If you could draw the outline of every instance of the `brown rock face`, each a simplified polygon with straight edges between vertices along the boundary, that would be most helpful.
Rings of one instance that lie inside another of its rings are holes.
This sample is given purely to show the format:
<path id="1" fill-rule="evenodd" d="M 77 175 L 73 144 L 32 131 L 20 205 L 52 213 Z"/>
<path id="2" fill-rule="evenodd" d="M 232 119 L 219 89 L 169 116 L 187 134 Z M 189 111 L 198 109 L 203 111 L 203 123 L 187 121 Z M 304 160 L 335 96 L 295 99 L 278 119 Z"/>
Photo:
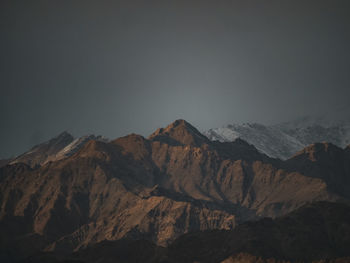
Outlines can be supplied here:
<path id="1" fill-rule="evenodd" d="M 231 229 L 238 223 L 263 216 L 273 217 L 285 214 L 306 203 L 321 200 L 337 200 L 346 197 L 342 189 L 331 186 L 333 181 L 305 168 L 298 158 L 285 162 L 276 160 L 259 153 L 254 147 L 241 140 L 230 143 L 211 142 L 192 126 L 183 120 L 179 120 L 163 129 L 159 129 L 147 139 L 135 134 L 120 138 L 108 143 L 91 140 L 72 156 L 34 168 L 18 163 L 0 168 L 0 228 L 7 233 L 3 239 L 6 244 L 15 243 L 32 236 L 39 240 L 36 244 L 38 248 L 48 251 L 54 250 L 62 252 L 76 250 L 104 240 L 117 240 L 123 238 L 144 238 L 164 246 L 184 233 L 202 230 L 219 229 Z M 335 175 L 346 190 L 349 175 L 348 170 L 337 170 Z M 344 150 L 337 148 L 337 157 L 329 160 L 329 165 L 341 158 L 346 162 L 350 157 Z"/>

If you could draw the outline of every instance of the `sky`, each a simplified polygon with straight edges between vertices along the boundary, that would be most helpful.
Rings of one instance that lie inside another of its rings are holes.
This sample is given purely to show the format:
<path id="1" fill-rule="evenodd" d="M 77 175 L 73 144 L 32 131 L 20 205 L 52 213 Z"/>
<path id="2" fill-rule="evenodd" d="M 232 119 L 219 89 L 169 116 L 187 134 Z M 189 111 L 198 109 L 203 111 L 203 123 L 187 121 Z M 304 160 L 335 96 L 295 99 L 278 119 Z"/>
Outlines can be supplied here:
<path id="1" fill-rule="evenodd" d="M 147 136 L 159 127 L 163 127 L 179 118 L 185 119 L 201 130 L 212 128 L 231 123 L 256 122 L 268 124 L 291 120 L 306 115 L 321 114 L 349 106 L 350 90 L 350 1 L 330 0 L 300 1 L 294 0 L 248 1 L 172 1 L 168 0 L 154 1 L 31 1 L 1 0 L 0 5 L 0 159 L 16 155 L 66 130 L 76 136 L 88 134 L 104 135 L 109 138 L 116 138 L 133 132 Z"/>

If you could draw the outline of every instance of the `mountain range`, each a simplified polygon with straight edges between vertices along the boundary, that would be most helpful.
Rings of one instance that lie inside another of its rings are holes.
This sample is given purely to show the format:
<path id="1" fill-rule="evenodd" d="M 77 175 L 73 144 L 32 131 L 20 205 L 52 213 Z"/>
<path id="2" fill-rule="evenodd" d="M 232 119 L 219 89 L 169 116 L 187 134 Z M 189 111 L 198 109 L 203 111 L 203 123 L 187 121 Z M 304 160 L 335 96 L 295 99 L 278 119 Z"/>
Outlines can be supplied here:
<path id="1" fill-rule="evenodd" d="M 293 121 L 270 125 L 265 125 L 257 123 L 232 124 L 219 128 L 214 128 L 203 132 L 206 136 L 212 140 L 218 140 L 222 142 L 233 141 L 238 138 L 242 139 L 256 147 L 260 151 L 271 157 L 278 158 L 285 160 L 291 157 L 300 150 L 308 145 L 319 142 L 329 142 L 343 148 L 350 144 L 350 121 L 346 118 L 338 120 L 330 121 L 325 118 L 320 118 L 304 117 Z"/>
<path id="2" fill-rule="evenodd" d="M 88 137 L 75 140 L 69 133 L 64 133 L 46 143 L 39 145 L 0 168 L 0 262 L 58 262 L 70 259 L 83 262 L 219 262 L 256 262 L 258 256 L 262 260 L 303 260 L 308 263 L 314 260 L 344 258 L 350 255 L 346 253 L 349 240 L 350 169 L 350 146 L 342 148 L 330 143 L 314 143 L 300 150 L 292 157 L 286 160 L 271 158 L 240 138 L 230 142 L 211 141 L 185 120 L 178 120 L 165 127 L 157 130 L 147 138 L 134 134 L 108 141 L 100 137 Z M 304 238 L 320 241 L 312 244 L 299 242 Z M 299 251 L 303 245 L 307 246 L 305 254 Z M 135 250 L 143 250 L 141 254 L 133 255 Z M 95 259 L 93 255 L 100 255 L 101 260 Z M 312 225 L 313 231 L 306 230 Z M 121 251 L 115 255 L 111 251 Z"/>

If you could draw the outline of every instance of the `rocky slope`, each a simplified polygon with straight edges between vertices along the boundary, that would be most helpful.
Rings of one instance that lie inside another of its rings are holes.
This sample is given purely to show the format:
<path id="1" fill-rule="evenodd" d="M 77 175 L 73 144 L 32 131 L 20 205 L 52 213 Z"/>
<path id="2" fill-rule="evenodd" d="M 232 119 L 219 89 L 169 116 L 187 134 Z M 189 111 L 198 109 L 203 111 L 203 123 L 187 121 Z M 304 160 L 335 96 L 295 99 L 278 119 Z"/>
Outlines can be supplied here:
<path id="1" fill-rule="evenodd" d="M 124 239 L 116 241 L 105 241 L 69 255 L 65 256 L 58 254 L 43 254 L 29 258 L 25 262 L 29 263 L 34 262 L 69 262 L 83 262 L 87 263 L 100 262 L 136 262 L 191 263 L 195 262 L 210 263 L 320 263 L 349 263 L 350 257 L 350 207 L 344 204 L 324 202 L 319 202 L 304 206 L 289 214 L 274 220 L 267 218 L 254 222 L 243 223 L 230 231 L 221 231 L 217 230 L 185 234 L 177 239 L 167 248 L 159 247 L 146 240 L 136 240 Z"/>
<path id="2" fill-rule="evenodd" d="M 334 259 L 340 257 L 349 257 L 350 253 L 348 249 L 350 246 L 350 206 L 338 203 L 320 202 L 307 205 L 285 216 L 275 219 L 266 218 L 258 221 L 245 223 L 237 227 L 231 231 L 217 231 L 194 233 L 185 235 L 176 240 L 169 248 L 169 255 L 178 262 L 192 262 L 196 261 L 201 262 L 248 262 L 249 255 L 257 258 L 293 262 L 308 262 L 319 261 L 323 259 Z"/>
<path id="3" fill-rule="evenodd" d="M 24 153 L 17 157 L 12 160 L 7 161 L 11 164 L 20 163 L 25 163 L 32 167 L 39 166 L 51 161 L 56 161 L 68 157 L 72 155 L 77 151 L 86 143 L 91 140 L 106 141 L 106 139 L 100 136 L 89 135 L 80 137 L 75 139 L 72 135 L 67 132 L 63 132 L 56 137 L 48 141 L 33 147 L 30 151 Z"/>
<path id="4" fill-rule="evenodd" d="M 2 255 L 11 259 L 20 256 L 27 256 L 39 250 L 67 253 L 81 249 L 98 242 L 125 238 L 149 240 L 159 245 L 166 246 L 181 235 L 189 232 L 216 229 L 232 229 L 238 224 L 248 220 L 255 220 L 264 216 L 274 217 L 283 215 L 307 203 L 322 200 L 348 200 L 350 155 L 348 149 L 344 150 L 332 145 L 315 146 L 313 156 L 321 156 L 313 159 L 311 169 L 308 161 L 311 156 L 308 149 L 286 162 L 273 159 L 261 153 L 253 146 L 241 140 L 230 142 L 212 142 L 184 120 L 178 120 L 163 129 L 159 129 L 148 138 L 133 134 L 108 142 L 90 140 L 72 155 L 65 158 L 45 163 L 39 167 L 33 167 L 19 162 L 0 168 L 0 223 Z M 316 169 L 324 169 L 323 162 L 332 172 L 332 179 L 321 173 Z"/>
<path id="5" fill-rule="evenodd" d="M 212 140 L 218 140 L 222 142 L 233 141 L 240 138 L 255 146 L 260 151 L 272 157 L 279 158 L 284 160 L 290 158 L 298 151 L 310 144 L 321 142 L 327 142 L 332 143 L 342 148 L 350 144 L 350 123 L 348 119 L 339 121 L 330 122 L 320 118 L 314 118 L 303 118 L 275 125 L 265 125 L 254 123 L 236 124 L 228 125 L 224 127 L 211 129 L 203 133 Z"/>

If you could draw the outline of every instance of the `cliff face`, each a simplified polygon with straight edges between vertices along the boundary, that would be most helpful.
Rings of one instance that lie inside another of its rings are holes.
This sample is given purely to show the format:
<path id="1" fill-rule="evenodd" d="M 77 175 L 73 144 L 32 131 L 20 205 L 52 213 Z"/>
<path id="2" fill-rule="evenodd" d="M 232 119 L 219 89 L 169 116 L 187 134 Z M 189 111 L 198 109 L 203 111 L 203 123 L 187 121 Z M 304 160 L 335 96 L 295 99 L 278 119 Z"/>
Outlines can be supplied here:
<path id="1" fill-rule="evenodd" d="M 47 251 L 55 250 L 65 252 L 79 249 L 104 240 L 115 240 L 123 238 L 144 238 L 163 246 L 185 233 L 201 230 L 220 229 L 233 229 L 237 223 L 263 216 L 274 217 L 288 213 L 306 203 L 322 200 L 335 200 L 346 199 L 343 189 L 348 189 L 349 168 L 335 169 L 331 179 L 305 167 L 304 158 L 296 157 L 286 162 L 272 159 L 260 153 L 252 146 L 241 140 L 229 143 L 211 142 L 188 123 L 181 119 L 163 129 L 159 129 L 147 139 L 134 134 L 114 140 L 108 143 L 94 140 L 87 142 L 72 156 L 35 168 L 19 163 L 5 166 L 0 169 L 0 227 L 4 232 L 2 240 L 3 244 L 17 244 L 30 238 L 35 239 L 37 248 Z M 340 156 L 344 164 L 350 162 L 348 151 L 336 147 L 337 158 L 328 158 L 329 165 L 338 166 Z M 344 188 L 333 187 L 333 179 Z M 324 148 L 319 151 L 328 154 Z M 313 164 L 318 164 L 318 160 L 314 159 Z"/>

